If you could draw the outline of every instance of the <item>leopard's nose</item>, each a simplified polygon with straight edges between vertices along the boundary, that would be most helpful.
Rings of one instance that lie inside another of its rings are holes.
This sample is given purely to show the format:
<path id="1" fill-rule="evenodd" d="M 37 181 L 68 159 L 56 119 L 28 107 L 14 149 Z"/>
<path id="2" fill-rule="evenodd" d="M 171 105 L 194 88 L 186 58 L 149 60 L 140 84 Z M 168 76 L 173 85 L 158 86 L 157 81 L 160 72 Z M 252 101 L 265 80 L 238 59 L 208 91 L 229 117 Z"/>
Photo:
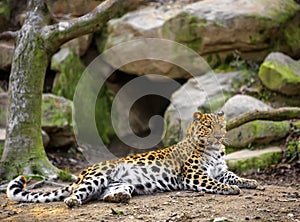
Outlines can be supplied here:
<path id="1" fill-rule="evenodd" d="M 218 140 L 219 140 L 223 137 L 221 135 L 217 135 L 214 137 Z"/>

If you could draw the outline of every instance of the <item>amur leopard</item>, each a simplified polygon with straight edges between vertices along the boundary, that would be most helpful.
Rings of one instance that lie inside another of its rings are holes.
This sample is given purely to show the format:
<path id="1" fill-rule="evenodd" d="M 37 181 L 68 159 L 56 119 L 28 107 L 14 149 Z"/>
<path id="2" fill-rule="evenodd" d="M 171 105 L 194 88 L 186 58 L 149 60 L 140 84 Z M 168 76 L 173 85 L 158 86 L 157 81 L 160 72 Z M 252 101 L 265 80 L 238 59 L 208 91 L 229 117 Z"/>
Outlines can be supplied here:
<path id="1" fill-rule="evenodd" d="M 109 202 L 121 202 L 128 203 L 133 194 L 148 194 L 156 192 L 172 191 L 177 190 L 190 190 L 229 195 L 233 195 L 241 193 L 239 188 L 249 188 L 253 189 L 257 187 L 257 182 L 254 180 L 241 178 L 232 172 L 228 170 L 224 159 L 225 149 L 223 142 L 226 132 L 226 125 L 223 112 L 219 112 L 215 114 L 203 114 L 197 112 L 193 114 L 193 119 L 183 139 L 175 145 L 167 148 L 134 155 L 115 160 L 111 160 L 95 164 L 82 171 L 75 182 L 65 187 L 49 192 L 31 192 L 25 189 L 26 182 L 24 176 L 20 176 L 11 181 L 7 188 L 7 196 L 12 200 L 22 202 L 37 202 L 64 201 L 68 207 L 78 206 L 92 199 L 97 199 Z"/>

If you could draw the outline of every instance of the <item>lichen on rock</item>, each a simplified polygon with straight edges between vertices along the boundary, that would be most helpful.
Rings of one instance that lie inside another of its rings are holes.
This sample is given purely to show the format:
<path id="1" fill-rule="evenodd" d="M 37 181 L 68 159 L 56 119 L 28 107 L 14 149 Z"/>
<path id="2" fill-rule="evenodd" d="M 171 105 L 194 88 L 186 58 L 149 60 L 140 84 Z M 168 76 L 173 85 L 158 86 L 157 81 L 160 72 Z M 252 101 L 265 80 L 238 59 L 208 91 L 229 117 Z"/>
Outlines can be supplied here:
<path id="1" fill-rule="evenodd" d="M 240 126 L 229 131 L 226 136 L 229 142 L 228 146 L 236 148 L 244 148 L 252 144 L 267 144 L 271 142 L 277 141 L 285 137 L 288 133 L 290 129 L 290 125 L 289 121 L 272 121 L 256 120 L 244 124 Z"/>
<path id="2" fill-rule="evenodd" d="M 262 82 L 265 86 L 271 90 L 287 95 L 300 95 L 300 61 L 295 61 L 289 57 L 281 53 L 277 52 L 276 53 L 272 53 L 268 55 L 268 56 L 260 67 L 259 73 L 259 77 Z"/>

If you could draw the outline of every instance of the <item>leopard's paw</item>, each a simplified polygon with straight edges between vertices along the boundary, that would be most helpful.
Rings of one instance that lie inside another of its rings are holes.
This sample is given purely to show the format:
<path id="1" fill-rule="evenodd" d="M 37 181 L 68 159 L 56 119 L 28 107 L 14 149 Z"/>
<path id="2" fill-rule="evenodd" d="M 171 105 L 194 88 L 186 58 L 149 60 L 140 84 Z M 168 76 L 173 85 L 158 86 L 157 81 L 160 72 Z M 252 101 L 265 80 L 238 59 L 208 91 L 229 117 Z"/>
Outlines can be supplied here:
<path id="1" fill-rule="evenodd" d="M 238 186 L 234 185 L 227 185 L 225 189 L 224 188 L 222 193 L 226 195 L 235 195 L 240 194 L 241 191 L 240 190 Z"/>
<path id="2" fill-rule="evenodd" d="M 76 196 L 69 196 L 71 197 L 67 197 L 64 201 L 66 205 L 70 208 L 77 206 L 80 206 L 82 204 L 81 200 L 77 199 Z"/>
<path id="3" fill-rule="evenodd" d="M 125 191 L 122 191 L 118 192 L 110 193 L 104 196 L 103 199 L 105 202 L 122 203 L 129 203 L 130 199 L 131 199 L 131 195 L 127 192 Z"/>
<path id="4" fill-rule="evenodd" d="M 258 182 L 256 180 L 248 179 L 248 180 L 245 187 L 251 189 L 256 189 L 258 185 Z"/>
<path id="5" fill-rule="evenodd" d="M 251 179 L 241 179 L 241 180 L 238 184 L 239 187 L 242 188 L 254 189 L 257 188 L 258 184 L 259 183 L 255 180 Z"/>

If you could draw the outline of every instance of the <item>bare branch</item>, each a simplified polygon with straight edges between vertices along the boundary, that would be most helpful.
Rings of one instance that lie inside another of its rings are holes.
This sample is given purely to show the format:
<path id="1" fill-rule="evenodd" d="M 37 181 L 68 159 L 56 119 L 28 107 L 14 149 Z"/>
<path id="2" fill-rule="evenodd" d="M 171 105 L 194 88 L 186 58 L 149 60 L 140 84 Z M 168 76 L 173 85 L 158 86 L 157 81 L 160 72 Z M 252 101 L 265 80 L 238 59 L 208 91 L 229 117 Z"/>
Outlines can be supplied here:
<path id="1" fill-rule="evenodd" d="M 17 32 L 18 34 L 17 30 L 16 32 L 12 31 L 7 31 L 0 33 L 0 40 L 15 40 L 17 36 Z"/>
<path id="2" fill-rule="evenodd" d="M 94 32 L 101 29 L 111 18 L 115 17 L 118 13 L 126 11 L 127 8 L 130 7 L 130 3 L 135 2 L 135 4 L 138 5 L 136 2 L 141 3 L 144 1 L 122 0 L 106 0 L 97 7 L 91 12 L 81 17 L 70 20 L 60 22 L 56 24 L 49 26 L 44 27 L 44 37 L 48 40 L 49 44 L 47 46 L 48 49 L 54 51 L 58 49 L 60 45 L 74 38 L 90 33 Z"/>
<path id="3" fill-rule="evenodd" d="M 272 120 L 277 121 L 293 119 L 300 119 L 300 108 L 296 107 L 284 107 L 282 108 L 274 109 L 266 111 L 254 111 L 245 113 L 235 118 L 228 121 L 227 120 L 227 125 L 226 127 L 228 131 L 241 125 L 248 122 L 255 120 Z"/>

